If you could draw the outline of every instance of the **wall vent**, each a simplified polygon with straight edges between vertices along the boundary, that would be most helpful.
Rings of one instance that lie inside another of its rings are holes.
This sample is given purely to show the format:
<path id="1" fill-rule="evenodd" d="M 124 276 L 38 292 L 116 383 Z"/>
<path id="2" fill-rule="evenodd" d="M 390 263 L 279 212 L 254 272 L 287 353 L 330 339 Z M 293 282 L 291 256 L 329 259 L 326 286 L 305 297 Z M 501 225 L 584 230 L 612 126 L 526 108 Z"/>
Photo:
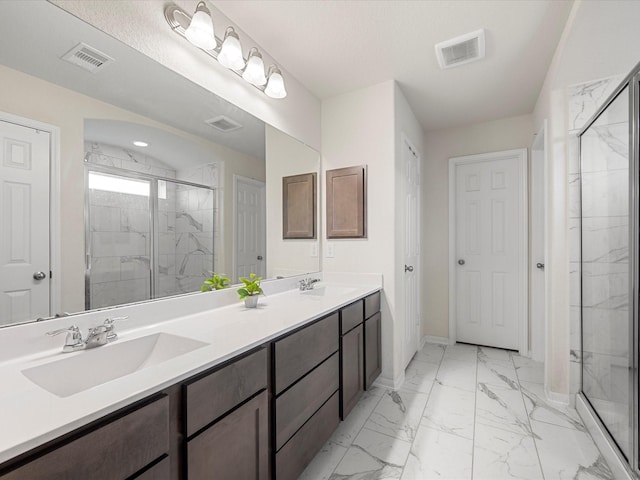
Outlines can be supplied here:
<path id="1" fill-rule="evenodd" d="M 240 129 L 242 125 L 231 119 L 223 115 L 209 119 L 205 121 L 205 123 L 221 132 L 226 133 Z"/>
<path id="2" fill-rule="evenodd" d="M 97 72 L 114 61 L 114 59 L 94 48 L 84 43 L 79 43 L 60 58 L 70 63 L 93 73 Z"/>
<path id="3" fill-rule="evenodd" d="M 440 43 L 435 45 L 436 55 L 441 69 L 450 68 L 469 63 L 484 58 L 485 54 L 485 41 L 484 28 Z"/>

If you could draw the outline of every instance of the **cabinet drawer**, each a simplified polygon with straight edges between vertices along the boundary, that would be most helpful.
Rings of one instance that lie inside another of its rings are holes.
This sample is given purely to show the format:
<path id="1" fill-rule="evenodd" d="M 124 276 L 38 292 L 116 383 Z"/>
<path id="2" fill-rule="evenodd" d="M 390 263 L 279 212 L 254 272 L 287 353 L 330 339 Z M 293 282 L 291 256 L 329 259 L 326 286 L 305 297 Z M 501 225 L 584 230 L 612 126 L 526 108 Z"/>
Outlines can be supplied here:
<path id="1" fill-rule="evenodd" d="M 341 328 L 340 333 L 345 334 L 356 326 L 362 323 L 364 319 L 363 312 L 363 300 L 358 300 L 358 301 L 350 305 L 343 308 L 340 312 L 341 322 L 340 321 Z"/>
<path id="2" fill-rule="evenodd" d="M 187 479 L 192 480 L 231 480 L 242 479 L 267 480 L 269 468 L 268 393 L 264 391 L 189 441 L 187 445 Z"/>
<path id="3" fill-rule="evenodd" d="M 380 311 L 380 291 L 368 296 L 364 300 L 364 318 L 367 319 L 374 315 L 376 313 Z"/>
<path id="4" fill-rule="evenodd" d="M 105 480 L 124 479 L 134 474 L 169 451 L 169 398 L 165 396 L 147 404 L 48 453 L 2 476 L 2 480 L 33 480 L 58 478 L 68 480 Z"/>
<path id="5" fill-rule="evenodd" d="M 339 387 L 339 357 L 337 352 L 280 396 L 276 401 L 276 450 L 280 449 L 287 441 Z"/>
<path id="6" fill-rule="evenodd" d="M 338 324 L 339 314 L 337 312 L 280 340 L 275 343 L 275 393 L 278 394 L 321 362 L 338 350 Z"/>
<path id="7" fill-rule="evenodd" d="M 170 461 L 169 457 L 165 457 L 164 459 L 152 467 L 146 470 L 142 473 L 134 477 L 135 480 L 170 480 Z"/>
<path id="8" fill-rule="evenodd" d="M 214 372 L 185 385 L 186 411 L 186 431 L 188 437 L 192 435 L 237 405 L 267 386 L 267 349 L 263 348 Z"/>
<path id="9" fill-rule="evenodd" d="M 311 461 L 337 427 L 339 422 L 339 405 L 338 392 L 336 392 L 291 439 L 276 455 L 276 480 L 296 480 L 304 469 Z"/>

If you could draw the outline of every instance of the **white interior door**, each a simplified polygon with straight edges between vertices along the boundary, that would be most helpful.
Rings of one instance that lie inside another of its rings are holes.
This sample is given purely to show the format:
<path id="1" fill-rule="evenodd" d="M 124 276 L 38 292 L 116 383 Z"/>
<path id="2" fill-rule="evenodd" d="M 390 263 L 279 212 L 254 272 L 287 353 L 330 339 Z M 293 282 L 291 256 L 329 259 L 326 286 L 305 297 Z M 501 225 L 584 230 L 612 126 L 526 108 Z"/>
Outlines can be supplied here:
<path id="1" fill-rule="evenodd" d="M 420 190 L 420 159 L 415 151 L 408 142 L 404 139 L 403 146 L 404 207 L 405 218 L 404 223 L 404 292 L 405 296 L 404 303 L 405 316 L 404 341 L 404 367 L 408 365 L 418 348 L 420 337 L 419 279 L 420 251 L 420 233 L 419 212 Z"/>
<path id="2" fill-rule="evenodd" d="M 265 184 L 255 180 L 234 175 L 235 206 L 235 228 L 234 243 L 235 267 L 234 282 L 240 277 L 247 277 L 251 272 L 263 277 L 265 276 L 266 231 L 264 223 L 265 213 Z"/>
<path id="3" fill-rule="evenodd" d="M 526 297 L 525 278 L 527 248 L 526 229 L 526 201 L 524 194 L 526 171 L 526 154 L 516 150 L 520 155 L 511 155 L 507 152 L 468 157 L 472 161 L 455 165 L 455 300 L 456 341 L 516 350 L 522 350 L 521 334 L 526 330 Z"/>
<path id="4" fill-rule="evenodd" d="M 20 322 L 50 316 L 49 199 L 50 133 L 0 120 L 0 324 Z"/>
<path id="5" fill-rule="evenodd" d="M 545 172 L 545 160 L 546 154 L 545 147 L 546 123 L 537 134 L 532 146 L 531 169 L 531 247 L 529 260 L 530 264 L 530 280 L 531 284 L 530 303 L 531 343 L 531 355 L 534 360 L 543 362 L 545 358 L 545 272 L 544 268 L 545 260 L 545 219 L 546 215 Z"/>

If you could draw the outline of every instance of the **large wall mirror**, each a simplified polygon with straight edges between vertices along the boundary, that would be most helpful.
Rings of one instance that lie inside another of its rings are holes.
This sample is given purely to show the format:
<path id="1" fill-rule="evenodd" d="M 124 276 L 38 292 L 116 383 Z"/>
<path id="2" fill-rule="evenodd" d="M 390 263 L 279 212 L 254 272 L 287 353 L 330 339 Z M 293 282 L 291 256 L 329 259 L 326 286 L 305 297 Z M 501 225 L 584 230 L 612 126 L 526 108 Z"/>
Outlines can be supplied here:
<path id="1" fill-rule="evenodd" d="M 46 1 L 5 1 L 0 3 L 0 75 L 2 86 L 0 93 L 0 327 L 43 318 L 199 291 L 204 280 L 214 271 L 227 274 L 233 281 L 253 271 L 266 278 L 319 271 L 318 240 L 282 240 L 282 177 L 319 171 L 319 153 Z"/>

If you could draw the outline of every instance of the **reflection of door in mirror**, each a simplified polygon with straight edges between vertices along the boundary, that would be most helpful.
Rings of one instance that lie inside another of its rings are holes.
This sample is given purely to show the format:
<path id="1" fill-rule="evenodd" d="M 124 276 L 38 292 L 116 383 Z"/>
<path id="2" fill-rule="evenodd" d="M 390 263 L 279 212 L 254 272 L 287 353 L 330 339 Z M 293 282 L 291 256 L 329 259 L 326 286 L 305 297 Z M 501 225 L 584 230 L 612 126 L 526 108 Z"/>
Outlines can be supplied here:
<path id="1" fill-rule="evenodd" d="M 93 143 L 88 146 L 86 249 L 87 268 L 85 309 L 93 309 L 196 291 L 214 269 L 214 240 L 215 190 L 209 186 L 214 184 L 216 164 L 176 171 L 156 159 L 110 145 Z M 161 173 L 164 177 L 126 170 L 128 159 L 144 161 L 148 171 Z M 208 185 L 175 179 L 173 177 L 192 179 L 203 182 L 206 175 Z"/>
<path id="2" fill-rule="evenodd" d="M 50 307 L 49 210 L 49 179 L 50 137 L 49 133 L 0 120 L 0 325 L 27 321 L 39 317 L 49 317 Z"/>
<path id="3" fill-rule="evenodd" d="M 252 272 L 261 277 L 265 277 L 266 251 L 265 204 L 265 183 L 240 176 L 234 176 L 235 201 L 234 205 L 235 215 L 235 246 L 234 250 L 235 258 L 233 281 L 238 282 L 238 277 L 248 277 Z"/>

